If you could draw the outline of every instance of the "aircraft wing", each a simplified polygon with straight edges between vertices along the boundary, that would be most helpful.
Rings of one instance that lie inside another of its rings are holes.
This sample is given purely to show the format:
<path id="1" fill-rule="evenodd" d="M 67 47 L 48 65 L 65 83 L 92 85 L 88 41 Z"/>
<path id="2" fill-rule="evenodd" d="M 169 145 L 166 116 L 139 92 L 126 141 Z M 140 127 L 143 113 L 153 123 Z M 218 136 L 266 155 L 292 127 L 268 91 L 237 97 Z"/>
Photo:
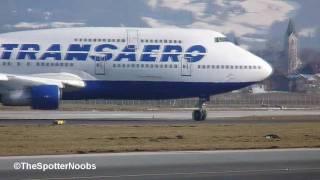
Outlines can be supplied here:
<path id="1" fill-rule="evenodd" d="M 85 87 L 85 83 L 79 76 L 69 73 L 48 73 L 34 74 L 24 75 L 6 74 L 0 73 L 0 85 L 5 88 L 8 89 L 17 89 L 25 87 L 29 87 L 41 85 L 55 85 L 62 89 L 81 88 Z"/>

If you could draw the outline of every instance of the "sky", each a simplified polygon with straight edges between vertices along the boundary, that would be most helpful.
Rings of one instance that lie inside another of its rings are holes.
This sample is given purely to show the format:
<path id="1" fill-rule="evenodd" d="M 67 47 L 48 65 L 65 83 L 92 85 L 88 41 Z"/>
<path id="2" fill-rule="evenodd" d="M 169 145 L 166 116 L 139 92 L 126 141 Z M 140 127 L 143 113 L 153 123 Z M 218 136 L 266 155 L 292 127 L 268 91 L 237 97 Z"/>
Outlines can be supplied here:
<path id="1" fill-rule="evenodd" d="M 320 50 L 320 14 L 319 10 L 320 4 L 320 0 L 0 0 L 0 33 L 25 30 L 36 29 L 68 27 L 94 26 L 131 27 L 167 27 L 196 28 L 209 29 L 221 32 L 229 36 L 236 36 L 242 47 L 249 49 L 262 49 L 266 47 L 266 44 L 271 44 L 280 48 L 283 43 L 284 35 L 289 19 L 292 18 L 296 25 L 297 32 L 299 36 L 301 48 L 312 48 Z"/>

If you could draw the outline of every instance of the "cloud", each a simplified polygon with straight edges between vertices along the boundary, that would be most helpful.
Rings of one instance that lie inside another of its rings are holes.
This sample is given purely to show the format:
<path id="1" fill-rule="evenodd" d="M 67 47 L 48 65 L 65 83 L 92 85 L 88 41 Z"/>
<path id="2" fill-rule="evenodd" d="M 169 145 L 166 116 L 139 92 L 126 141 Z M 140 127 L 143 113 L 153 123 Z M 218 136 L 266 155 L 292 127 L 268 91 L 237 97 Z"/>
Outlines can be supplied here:
<path id="1" fill-rule="evenodd" d="M 36 29 L 53 28 L 61 28 L 74 27 L 85 26 L 85 23 L 73 22 L 60 22 L 56 21 L 56 22 L 45 23 L 31 22 L 20 22 L 16 24 L 12 25 L 7 24 L 6 26 L 5 24 L 5 28 L 10 29 L 15 29 L 19 30 L 24 29 Z"/>
<path id="2" fill-rule="evenodd" d="M 250 35 L 250 38 L 255 37 L 259 38 L 266 37 L 272 24 L 278 21 L 283 21 L 289 18 L 288 15 L 289 14 L 298 8 L 298 5 L 292 2 L 273 0 L 218 0 L 214 1 L 210 0 L 197 1 L 191 0 L 181 0 L 177 1 L 167 0 L 153 0 L 153 2 L 148 4 L 153 9 L 159 10 L 165 8 L 168 10 L 179 11 L 185 11 L 191 13 L 193 20 L 189 23 L 181 26 L 183 27 L 209 29 L 221 32 L 226 34 L 232 32 L 233 32 L 239 37 L 245 37 Z M 165 26 L 175 24 L 180 20 L 176 18 L 168 19 L 164 19 L 152 17 L 143 17 L 143 19 L 149 26 L 154 27 Z M 264 43 L 264 41 L 257 41 L 257 43 Z"/>
<path id="3" fill-rule="evenodd" d="M 161 22 L 163 21 L 158 20 L 148 17 L 142 17 L 141 19 L 145 22 L 151 27 L 157 28 L 166 27 L 176 27 L 178 26 L 168 24 L 165 22 Z"/>
<path id="4" fill-rule="evenodd" d="M 300 37 L 310 38 L 315 37 L 317 32 L 317 28 L 315 27 L 311 28 L 305 28 L 299 31 L 299 33 L 298 33 Z"/>

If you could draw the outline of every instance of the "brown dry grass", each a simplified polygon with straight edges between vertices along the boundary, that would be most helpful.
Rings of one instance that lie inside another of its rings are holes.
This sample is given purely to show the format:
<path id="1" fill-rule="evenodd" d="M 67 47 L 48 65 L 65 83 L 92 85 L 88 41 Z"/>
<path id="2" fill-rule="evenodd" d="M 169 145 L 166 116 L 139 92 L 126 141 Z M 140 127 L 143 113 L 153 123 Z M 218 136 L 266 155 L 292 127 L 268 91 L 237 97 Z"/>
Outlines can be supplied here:
<path id="1" fill-rule="evenodd" d="M 147 151 L 186 150 L 205 150 L 228 149 L 278 148 L 311 147 L 320 147 L 320 123 L 310 123 L 300 124 L 252 124 L 230 125 L 214 125 L 210 124 L 192 125 L 148 125 L 138 126 L 110 125 L 102 126 L 86 125 L 40 126 L 36 125 L 6 126 L 0 126 L 0 155 L 24 155 L 47 154 L 85 153 L 108 152 Z M 281 140 L 268 140 L 264 138 L 264 135 L 272 133 L 280 136 Z"/>

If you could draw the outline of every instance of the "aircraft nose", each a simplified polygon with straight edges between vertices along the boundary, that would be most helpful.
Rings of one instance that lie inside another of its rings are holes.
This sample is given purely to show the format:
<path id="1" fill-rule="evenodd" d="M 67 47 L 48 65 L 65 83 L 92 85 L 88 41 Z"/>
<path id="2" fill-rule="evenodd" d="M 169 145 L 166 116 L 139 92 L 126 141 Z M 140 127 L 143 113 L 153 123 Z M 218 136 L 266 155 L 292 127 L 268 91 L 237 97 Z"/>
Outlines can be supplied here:
<path id="1" fill-rule="evenodd" d="M 266 79 L 272 75 L 273 71 L 273 69 L 271 65 L 263 60 L 264 62 L 262 68 L 263 72 L 264 70 L 265 79 Z"/>
<path id="2" fill-rule="evenodd" d="M 265 78 L 263 79 L 266 79 L 272 75 L 273 71 L 273 69 L 271 65 L 263 60 L 261 61 L 264 61 L 262 67 L 263 72 L 264 70 L 264 74 Z"/>

